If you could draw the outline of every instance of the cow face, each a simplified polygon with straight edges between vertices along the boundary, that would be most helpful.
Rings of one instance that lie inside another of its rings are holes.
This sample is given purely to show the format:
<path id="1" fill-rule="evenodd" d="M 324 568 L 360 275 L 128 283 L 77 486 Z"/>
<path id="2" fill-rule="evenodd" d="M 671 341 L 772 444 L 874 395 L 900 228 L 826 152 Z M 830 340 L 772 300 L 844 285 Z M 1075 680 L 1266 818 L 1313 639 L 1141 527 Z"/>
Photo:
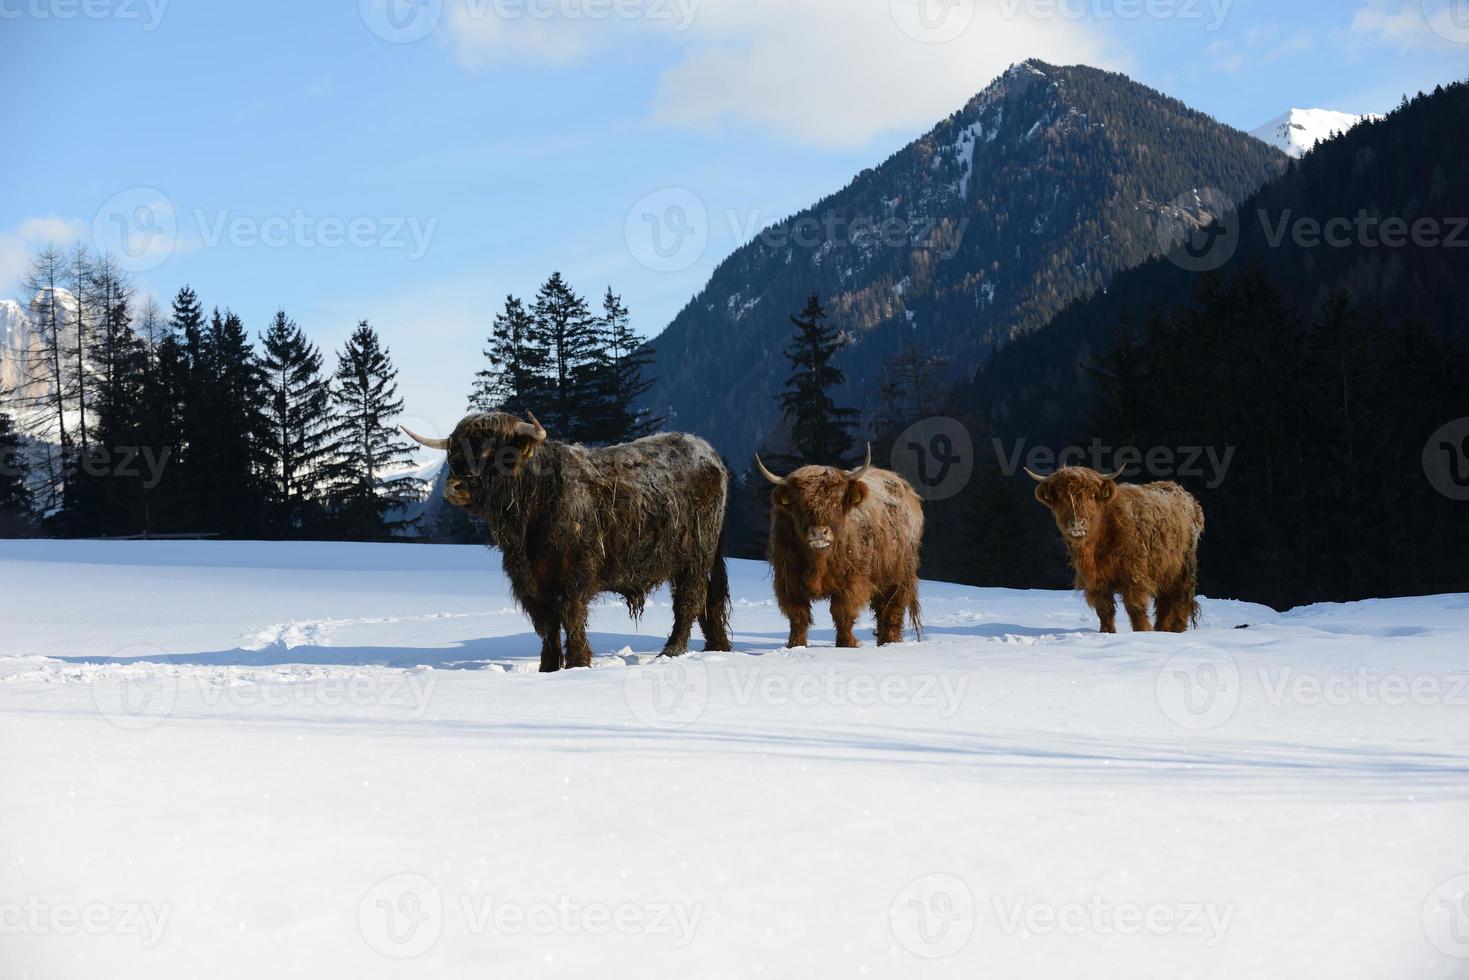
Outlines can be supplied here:
<path id="1" fill-rule="evenodd" d="M 420 444 L 447 452 L 447 466 L 444 497 L 449 504 L 461 507 L 470 507 L 477 496 L 476 489 L 485 485 L 485 481 L 518 477 L 546 438 L 546 432 L 532 414 L 526 423 L 510 414 L 495 412 L 467 416 L 458 424 L 450 437 L 444 440 L 430 440 L 404 429 L 407 434 Z"/>
<path id="2" fill-rule="evenodd" d="M 850 513 L 866 499 L 867 487 L 860 479 L 853 479 L 843 470 L 824 467 L 803 467 L 792 474 L 772 492 L 772 505 L 792 521 L 799 537 L 811 551 L 822 552 L 830 548 L 838 539 Z"/>
<path id="3" fill-rule="evenodd" d="M 757 465 L 763 475 L 775 485 L 771 498 L 773 509 L 788 518 L 793 524 L 797 534 L 811 552 L 824 553 L 838 541 L 848 517 L 866 498 L 868 489 L 862 478 L 871 467 L 871 451 L 869 445 L 866 462 L 855 470 L 847 471 L 831 467 L 804 466 L 783 479 L 771 473 L 756 456 Z"/>
<path id="4" fill-rule="evenodd" d="M 1027 469 L 1026 471 L 1038 484 L 1035 490 L 1037 500 L 1049 507 L 1064 538 L 1073 544 L 1080 545 L 1099 527 L 1104 507 L 1115 495 L 1117 474 L 1104 475 L 1088 468 L 1066 467 L 1046 477 L 1041 477 Z"/>

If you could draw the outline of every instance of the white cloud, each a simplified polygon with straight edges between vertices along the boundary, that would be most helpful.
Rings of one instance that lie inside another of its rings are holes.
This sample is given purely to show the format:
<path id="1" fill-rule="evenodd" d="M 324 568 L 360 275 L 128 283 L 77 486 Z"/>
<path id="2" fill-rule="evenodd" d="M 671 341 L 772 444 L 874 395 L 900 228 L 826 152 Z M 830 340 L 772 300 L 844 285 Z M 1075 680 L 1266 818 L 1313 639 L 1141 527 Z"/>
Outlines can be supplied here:
<path id="1" fill-rule="evenodd" d="M 0 231 L 0 295 L 7 295 L 13 291 L 24 277 L 29 266 L 32 251 L 47 245 L 66 246 L 78 241 L 88 240 L 90 228 L 82 220 L 52 215 L 26 218 L 11 231 Z"/>
<path id="2" fill-rule="evenodd" d="M 1051 62 L 1123 67 L 1094 26 L 1056 12 L 1042 17 L 1047 5 L 981 0 L 537 0 L 458 0 L 446 11 L 448 35 L 460 64 L 470 69 L 515 62 L 562 66 L 611 55 L 628 46 L 667 48 L 674 61 L 661 74 L 652 97 L 651 119 L 664 124 L 709 128 L 728 123 L 749 125 L 791 141 L 841 147 L 864 145 L 880 134 L 926 125 L 958 107 L 1012 63 L 1034 56 Z"/>
<path id="3" fill-rule="evenodd" d="M 1389 44 L 1405 51 L 1416 52 L 1460 46 L 1469 42 L 1469 24 L 1464 23 L 1462 0 L 1367 0 L 1354 14 L 1350 27 L 1351 35 L 1361 41 Z"/>

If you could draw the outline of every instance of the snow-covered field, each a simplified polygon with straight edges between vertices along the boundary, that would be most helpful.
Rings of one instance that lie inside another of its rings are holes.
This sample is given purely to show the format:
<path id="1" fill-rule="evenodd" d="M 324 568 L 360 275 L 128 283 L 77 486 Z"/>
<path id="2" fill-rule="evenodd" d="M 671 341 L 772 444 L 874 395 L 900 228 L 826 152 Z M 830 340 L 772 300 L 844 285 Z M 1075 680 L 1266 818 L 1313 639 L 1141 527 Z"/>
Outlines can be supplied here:
<path id="1" fill-rule="evenodd" d="M 0 541 L 0 976 L 37 978 L 712 977 L 1467 978 L 1469 967 L 1469 596 L 1404 599 L 1276 612 L 1235 602 L 1206 602 L 1206 627 L 1190 635 L 1100 635 L 1077 595 L 925 586 L 928 631 L 922 644 L 834 651 L 828 622 L 812 649 L 788 650 L 763 565 L 733 563 L 737 653 L 649 663 L 669 619 L 665 596 L 638 628 L 611 602 L 594 611 L 596 669 L 542 676 L 532 672 L 539 646 L 508 597 L 495 554 L 479 547 Z"/>

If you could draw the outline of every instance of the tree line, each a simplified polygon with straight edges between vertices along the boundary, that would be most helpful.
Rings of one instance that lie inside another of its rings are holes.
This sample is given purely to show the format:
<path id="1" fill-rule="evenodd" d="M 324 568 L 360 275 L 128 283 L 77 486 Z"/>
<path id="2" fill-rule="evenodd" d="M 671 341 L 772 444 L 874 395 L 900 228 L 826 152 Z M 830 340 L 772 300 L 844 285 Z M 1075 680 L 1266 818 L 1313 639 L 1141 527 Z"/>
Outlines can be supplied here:
<path id="1" fill-rule="evenodd" d="M 179 289 L 166 313 L 151 301 L 134 303 L 134 286 L 111 258 L 78 245 L 66 253 L 52 247 L 36 254 L 23 284 L 33 331 L 24 349 L 8 352 L 24 369 L 3 403 L 0 440 L 9 440 L 3 492 L 11 528 L 61 536 L 212 535 L 235 538 L 309 536 L 375 540 L 401 531 L 406 523 L 392 514 L 419 496 L 413 480 L 399 473 L 409 461 L 409 446 L 390 425 L 402 408 L 391 358 L 370 322 L 361 320 L 328 369 L 320 351 L 284 311 L 277 312 L 256 347 L 240 317 L 228 309 L 208 309 L 189 285 Z M 25 420 L 23 434 L 11 414 Z"/>
<path id="2" fill-rule="evenodd" d="M 9 356 L 23 369 L 9 391 L 0 392 L 0 535 L 41 534 L 59 536 L 209 535 L 231 538 L 305 538 L 380 540 L 425 533 L 454 540 L 485 540 L 463 515 L 434 514 L 429 528 L 404 513 L 431 489 L 411 474 L 412 447 L 393 424 L 403 408 L 391 355 L 370 322 L 362 320 L 330 362 L 286 311 L 278 311 L 256 340 L 230 309 L 208 309 L 190 286 L 179 289 L 168 311 L 136 298 L 134 285 L 111 257 L 78 247 L 37 252 L 21 288 L 29 298 L 30 337 Z M 554 272 L 529 304 L 511 295 L 494 320 L 468 402 L 470 410 L 534 411 L 561 439 L 603 445 L 655 432 L 662 421 L 634 405 L 646 388 L 646 357 L 622 299 L 608 287 L 598 312 Z"/>

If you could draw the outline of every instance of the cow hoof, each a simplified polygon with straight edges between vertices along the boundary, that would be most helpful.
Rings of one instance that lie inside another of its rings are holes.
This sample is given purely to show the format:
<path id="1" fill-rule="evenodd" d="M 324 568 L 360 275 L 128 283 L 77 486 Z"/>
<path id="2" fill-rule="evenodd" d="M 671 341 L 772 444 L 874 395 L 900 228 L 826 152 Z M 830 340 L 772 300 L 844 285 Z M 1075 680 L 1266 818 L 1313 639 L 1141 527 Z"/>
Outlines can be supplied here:
<path id="1" fill-rule="evenodd" d="M 665 657 L 674 658 L 682 656 L 687 652 L 687 648 L 666 647 L 660 652 L 659 657 Z"/>

